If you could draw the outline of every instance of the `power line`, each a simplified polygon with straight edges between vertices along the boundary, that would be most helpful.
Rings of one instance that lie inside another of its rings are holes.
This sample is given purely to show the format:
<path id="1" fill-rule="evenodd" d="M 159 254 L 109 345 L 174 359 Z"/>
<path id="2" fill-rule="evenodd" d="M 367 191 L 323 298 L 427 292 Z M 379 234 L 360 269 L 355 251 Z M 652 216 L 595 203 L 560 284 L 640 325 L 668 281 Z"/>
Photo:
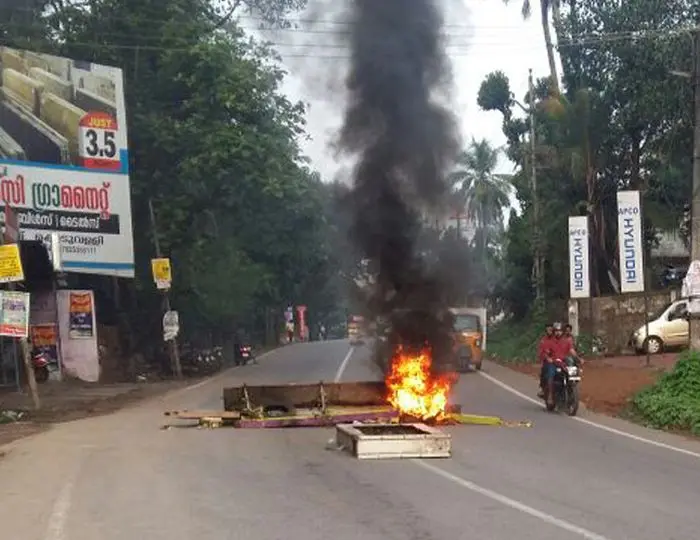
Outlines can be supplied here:
<path id="1" fill-rule="evenodd" d="M 583 48 L 612 43 L 641 40 L 667 40 L 685 35 L 690 36 L 695 28 L 690 26 L 673 30 L 655 29 L 621 31 L 599 34 L 581 34 L 560 40 L 556 46 L 560 49 Z M 139 35 L 136 43 L 116 43 L 89 41 L 65 41 L 66 45 L 85 48 L 166 51 L 188 51 L 193 46 L 206 44 L 210 36 L 206 38 L 198 37 L 194 39 L 179 37 L 173 37 L 164 39 L 160 36 L 149 36 Z M 328 43 L 309 41 L 277 41 L 263 38 L 259 42 L 274 48 L 294 49 L 290 51 L 277 50 L 278 54 L 284 58 L 308 58 L 338 60 L 350 58 L 350 48 L 342 43 Z M 490 41 L 480 41 L 471 34 L 444 36 L 469 39 L 468 43 L 446 43 L 446 52 L 451 57 L 468 56 L 475 48 L 492 47 L 526 49 L 540 49 L 542 44 L 530 42 L 526 44 L 516 43 L 512 40 Z M 100 32 L 101 37 L 113 37 L 123 41 L 133 41 L 133 34 L 114 32 Z M 9 22 L 0 25 L 19 30 L 27 29 L 28 25 Z M 347 54 L 315 54 L 315 52 L 347 51 Z M 244 27 L 240 30 L 254 31 L 255 29 Z M 143 43 L 144 40 L 155 44 Z M 454 25 L 466 28 L 466 25 Z M 222 30 L 218 35 L 224 35 Z M 330 31 L 329 34 L 338 35 Z"/>
<path id="2" fill-rule="evenodd" d="M 667 41 L 673 38 L 692 34 L 692 28 L 673 31 L 646 31 L 613 33 L 588 37 L 576 37 L 562 40 L 557 44 L 557 48 L 564 49 L 587 47 L 591 47 L 608 43 L 617 43 L 626 41 L 647 40 Z M 153 45 L 146 43 L 123 43 L 103 41 L 66 41 L 60 44 L 70 46 L 106 49 L 110 48 L 114 49 L 166 51 L 188 51 L 192 46 L 208 44 L 207 39 L 195 39 L 176 37 L 164 39 L 158 36 L 139 36 L 138 40 L 149 39 L 155 41 L 171 43 L 175 45 Z M 446 44 L 447 53 L 451 56 L 469 55 L 475 47 L 495 47 L 525 49 L 539 49 L 542 44 L 517 44 L 512 41 L 483 41 L 473 40 L 466 43 Z M 261 44 L 265 44 L 274 47 L 312 49 L 318 51 L 331 51 L 344 50 L 350 52 L 350 48 L 346 45 L 336 43 L 302 42 L 298 43 L 268 40 L 261 40 Z M 277 51 L 284 56 L 291 57 L 322 57 L 334 59 L 341 58 L 349 58 L 350 54 L 316 55 L 311 51 L 294 53 L 289 54 Z M 101 37 L 118 37 L 125 38 L 134 37 L 127 34 L 117 33 L 102 33 Z"/>
<path id="3" fill-rule="evenodd" d="M 564 42 L 594 41 L 624 38 L 656 36 L 671 37 L 686 34 L 692 35 L 696 25 L 689 25 L 679 28 L 674 24 L 674 28 L 643 28 L 611 32 L 579 34 L 574 35 L 559 41 Z M 523 28 L 518 25 L 484 25 L 476 26 L 465 24 L 443 25 L 443 28 L 453 28 L 467 31 L 462 33 L 443 33 L 444 38 L 460 37 L 471 38 L 485 30 L 517 30 Z M 351 33 L 351 31 L 340 31 L 332 29 L 325 30 L 301 28 L 270 28 L 246 26 L 240 26 L 240 30 L 255 32 L 269 32 L 274 34 L 282 32 L 293 33 L 308 35 L 320 34 L 324 35 L 341 36 Z M 172 19 L 140 17 L 141 22 L 151 23 L 155 25 L 173 23 Z M 0 27 L 5 28 L 30 29 L 31 25 L 9 21 L 0 23 Z M 100 36 L 109 35 L 131 37 L 128 33 L 100 32 Z M 240 16 L 236 19 L 258 20 L 263 21 L 262 17 L 250 16 Z M 160 39 L 160 36 L 138 36 L 142 39 Z M 323 21 L 323 25 L 330 23 L 336 24 L 340 23 L 329 21 Z M 492 32 L 493 36 L 502 32 Z M 349 25 L 352 23 L 341 23 L 345 25 Z M 17 8 L 22 10 L 31 8 Z M 314 22 L 312 19 L 305 22 Z M 296 21 L 304 21 L 302 18 Z"/>

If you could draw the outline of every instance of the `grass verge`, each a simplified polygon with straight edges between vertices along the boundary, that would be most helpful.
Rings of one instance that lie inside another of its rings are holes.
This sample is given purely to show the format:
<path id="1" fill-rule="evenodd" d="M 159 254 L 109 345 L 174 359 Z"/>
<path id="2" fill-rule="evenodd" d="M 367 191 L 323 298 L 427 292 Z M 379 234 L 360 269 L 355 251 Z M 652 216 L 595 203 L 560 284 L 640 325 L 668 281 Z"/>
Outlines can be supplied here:
<path id="1" fill-rule="evenodd" d="M 639 392 L 633 399 L 634 414 L 648 425 L 657 429 L 676 430 L 689 432 L 696 436 L 700 435 L 700 351 L 688 351 L 681 354 L 673 370 L 662 375 L 654 385 Z"/>

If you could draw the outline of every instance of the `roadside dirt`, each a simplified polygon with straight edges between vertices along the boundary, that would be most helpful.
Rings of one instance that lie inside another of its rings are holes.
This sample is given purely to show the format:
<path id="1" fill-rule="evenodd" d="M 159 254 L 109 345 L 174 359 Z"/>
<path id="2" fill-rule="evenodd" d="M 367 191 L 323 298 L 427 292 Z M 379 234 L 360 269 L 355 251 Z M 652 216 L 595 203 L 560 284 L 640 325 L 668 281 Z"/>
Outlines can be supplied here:
<path id="1" fill-rule="evenodd" d="M 42 401 L 42 410 L 32 411 L 30 398 L 25 394 L 10 392 L 0 394 L 0 410 L 22 412 L 21 421 L 4 423 L 0 423 L 0 447 L 15 440 L 47 430 L 53 424 L 112 413 L 127 406 L 194 383 L 197 380 L 163 381 L 151 383 L 131 383 L 104 385 L 91 385 L 71 382 L 42 385 L 39 390 Z"/>
<path id="2" fill-rule="evenodd" d="M 652 355 L 650 365 L 646 366 L 646 356 L 630 356 L 612 357 L 588 360 L 585 364 L 581 389 L 581 399 L 588 409 L 597 412 L 616 416 L 620 414 L 628 407 L 633 396 L 642 389 L 654 383 L 663 372 L 671 369 L 675 364 L 677 354 Z M 534 377 L 539 377 L 540 365 L 526 364 L 510 364 L 506 363 L 502 365 Z"/>

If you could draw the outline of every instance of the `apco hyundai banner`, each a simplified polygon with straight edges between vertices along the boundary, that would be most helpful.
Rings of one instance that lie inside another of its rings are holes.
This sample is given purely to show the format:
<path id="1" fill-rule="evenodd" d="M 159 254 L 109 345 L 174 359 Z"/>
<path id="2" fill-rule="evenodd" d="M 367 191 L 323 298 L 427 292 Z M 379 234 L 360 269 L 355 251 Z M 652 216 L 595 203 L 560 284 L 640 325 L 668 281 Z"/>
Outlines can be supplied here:
<path id="1" fill-rule="evenodd" d="M 2 84 L 0 91 L 0 209 L 6 202 L 15 210 L 22 239 L 41 240 L 49 247 L 52 232 L 58 233 L 62 266 L 65 271 L 133 277 L 134 269 L 127 143 L 122 73 L 120 69 L 87 63 L 75 60 L 0 47 L 0 68 Z"/>
<path id="2" fill-rule="evenodd" d="M 570 294 L 570 298 L 586 298 L 590 296 L 589 259 L 589 245 L 588 218 L 585 216 L 573 216 L 569 218 L 569 240 Z"/>
<path id="3" fill-rule="evenodd" d="M 642 236 L 643 232 L 642 227 L 640 197 L 638 191 L 619 191 L 617 195 L 618 215 L 618 231 L 621 293 L 644 292 L 644 280 Z"/>

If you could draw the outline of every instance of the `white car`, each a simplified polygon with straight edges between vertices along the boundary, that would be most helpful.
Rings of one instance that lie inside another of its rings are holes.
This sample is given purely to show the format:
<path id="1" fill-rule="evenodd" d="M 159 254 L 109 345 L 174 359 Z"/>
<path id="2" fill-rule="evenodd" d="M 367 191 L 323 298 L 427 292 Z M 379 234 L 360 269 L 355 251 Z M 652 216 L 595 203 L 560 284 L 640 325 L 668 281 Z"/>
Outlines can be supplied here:
<path id="1" fill-rule="evenodd" d="M 666 347 L 674 347 L 687 346 L 689 342 L 688 299 L 681 299 L 670 303 L 649 320 L 647 336 L 646 325 L 643 325 L 634 332 L 630 338 L 630 344 L 637 353 L 649 352 L 651 354 L 661 353 Z"/>

